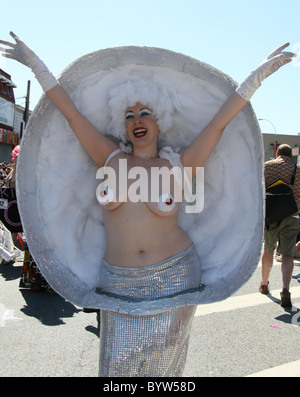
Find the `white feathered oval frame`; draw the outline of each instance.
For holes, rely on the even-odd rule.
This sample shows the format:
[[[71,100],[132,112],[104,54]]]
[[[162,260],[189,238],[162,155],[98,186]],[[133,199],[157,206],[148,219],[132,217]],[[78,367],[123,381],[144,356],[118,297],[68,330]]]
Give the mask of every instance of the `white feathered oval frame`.
[[[44,95],[31,116],[22,141],[17,170],[17,185],[18,203],[25,234],[32,254],[45,278],[57,293],[77,306],[119,310],[123,312],[145,313],[157,309],[157,304],[150,302],[146,304],[113,300],[96,292],[106,239],[101,208],[96,199],[96,189],[99,182],[96,178],[97,167],[81,147],[63,116]],[[226,299],[241,287],[252,275],[258,263],[261,251],[264,213],[263,148],[260,129],[252,108],[249,103],[228,126],[204,168],[204,210],[200,213],[187,215],[182,204],[178,221],[191,237],[201,259],[204,289],[172,300],[165,299],[160,303],[159,310],[174,305],[209,303]],[[172,125],[160,137],[159,146],[170,146],[175,150],[187,146],[210,120],[236,88],[236,84],[230,77],[210,66],[185,55],[158,48],[140,47],[120,47],[96,51],[77,60],[62,73],[59,80],[79,109],[101,132],[108,135],[111,118],[108,103],[111,89],[129,80],[140,81],[151,81],[167,90],[171,100]]]

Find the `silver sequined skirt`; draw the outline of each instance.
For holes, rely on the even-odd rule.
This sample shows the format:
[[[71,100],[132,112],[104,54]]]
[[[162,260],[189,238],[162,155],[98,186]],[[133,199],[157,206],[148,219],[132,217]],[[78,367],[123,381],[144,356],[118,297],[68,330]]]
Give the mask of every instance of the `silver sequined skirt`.
[[[173,307],[161,312],[146,315],[121,313],[117,311],[101,310],[100,354],[99,377],[151,377],[178,376],[182,375],[186,359],[191,326],[196,308],[195,304]],[[193,245],[183,252],[157,264],[136,269],[113,266],[104,260],[103,263],[100,288],[102,292],[123,299],[142,302],[147,306],[147,302],[155,300],[159,306],[160,299],[176,296],[200,288],[201,273],[199,258]]]

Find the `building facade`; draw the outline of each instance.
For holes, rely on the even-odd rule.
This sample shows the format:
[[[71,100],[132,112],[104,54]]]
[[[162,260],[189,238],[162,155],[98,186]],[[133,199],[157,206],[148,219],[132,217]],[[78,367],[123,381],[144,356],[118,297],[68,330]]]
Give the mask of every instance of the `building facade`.
[[[298,164],[300,164],[300,132],[298,135],[272,134],[265,134],[264,132],[263,136],[264,150],[265,161],[267,161],[275,158],[276,151],[276,147],[282,144],[287,144],[292,147],[293,153],[293,161]]]
[[[25,109],[21,105],[16,105],[14,93],[13,89],[17,87],[12,81],[10,75],[1,69],[0,70],[0,162],[11,162],[11,152],[14,147],[19,144],[24,126],[24,113]]]
[[[14,125],[15,103],[15,99],[13,90],[16,86],[11,80],[11,76],[2,70],[0,68],[0,161],[10,161],[10,153],[14,145],[17,141],[16,135],[14,133]]]

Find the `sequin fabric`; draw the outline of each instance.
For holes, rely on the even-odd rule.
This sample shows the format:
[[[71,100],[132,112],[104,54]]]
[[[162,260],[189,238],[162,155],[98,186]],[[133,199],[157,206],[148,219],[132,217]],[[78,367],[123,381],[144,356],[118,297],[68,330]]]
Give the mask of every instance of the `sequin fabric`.
[[[188,347],[191,325],[197,305],[188,305],[168,309],[163,312],[145,315],[127,314],[109,310],[101,310],[100,354],[99,377],[166,377],[181,376],[184,369]],[[143,300],[146,306],[148,300],[158,300],[163,297],[176,295],[199,287],[201,274],[199,259],[195,253],[195,249],[192,245],[188,250],[165,261],[152,266],[148,266],[141,268],[123,268],[110,265],[105,261],[102,271],[101,284],[101,289],[112,295],[116,295],[133,300]]]

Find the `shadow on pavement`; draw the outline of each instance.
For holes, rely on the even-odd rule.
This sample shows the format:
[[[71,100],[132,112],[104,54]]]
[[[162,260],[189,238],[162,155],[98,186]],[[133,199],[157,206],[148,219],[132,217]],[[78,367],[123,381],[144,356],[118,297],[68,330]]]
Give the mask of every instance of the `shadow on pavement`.
[[[75,306],[68,302],[58,295],[45,292],[34,292],[29,289],[17,289],[22,295],[25,301],[26,305],[20,309],[25,315],[37,318],[43,325],[54,326],[64,324],[63,318],[72,317],[76,313],[82,310],[75,307]],[[0,274],[5,281],[11,281],[19,279],[21,275],[22,263],[18,262],[12,263],[10,264],[0,264]]]
[[[9,264],[0,264],[0,275],[7,281],[11,281],[20,278],[22,266],[22,264],[12,262]]]
[[[21,293],[27,305],[20,309],[24,314],[28,316],[37,318],[42,324],[50,326],[55,326],[59,325],[64,324],[63,318],[70,318],[76,313],[80,312],[82,310],[77,308],[73,305],[65,300],[57,294],[52,294],[44,292],[34,292],[30,290],[20,289],[20,293]]]
[[[75,306],[56,293],[52,294],[45,291],[33,291],[29,289],[16,289],[22,296],[24,300],[24,306],[19,310],[27,316],[37,318],[43,325],[50,326],[65,325],[64,318],[72,318],[75,313],[82,312],[82,309]],[[18,262],[7,264],[0,264],[0,276],[6,281],[11,281],[20,279],[22,267],[22,263]],[[87,309],[87,316],[91,316],[96,315],[97,319],[97,326],[89,325],[85,327],[86,331],[98,336],[99,336],[100,321],[100,315],[99,310],[97,311],[91,310],[91,314]]]
[[[285,312],[285,314],[281,314],[280,316],[275,317],[275,319],[284,323],[289,324],[295,325],[299,325],[298,319],[300,318],[300,309],[294,306],[293,306],[289,308],[284,308]],[[280,305],[280,299],[277,298],[271,295],[271,293],[267,295],[266,295],[270,300],[279,305]]]

